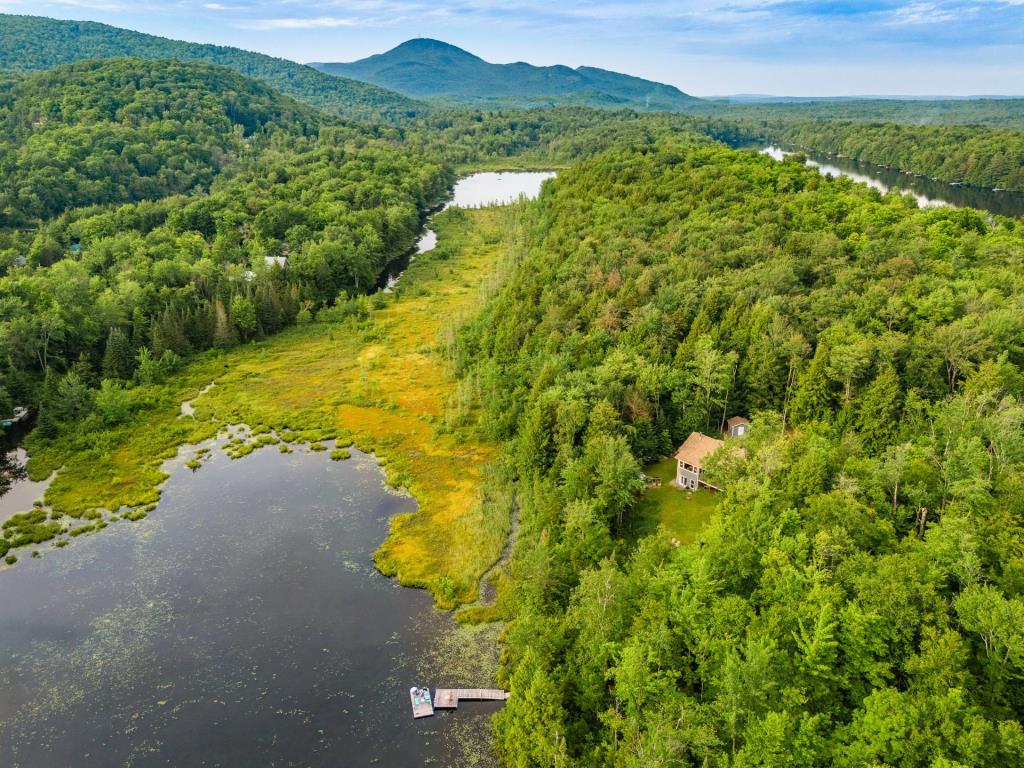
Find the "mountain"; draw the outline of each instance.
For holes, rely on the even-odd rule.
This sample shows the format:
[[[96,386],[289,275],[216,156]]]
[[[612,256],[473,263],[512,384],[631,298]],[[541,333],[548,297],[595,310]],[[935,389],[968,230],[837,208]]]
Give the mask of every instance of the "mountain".
[[[425,106],[397,93],[360,81],[328,75],[298,63],[236,48],[178,41],[92,22],[58,20],[42,17],[0,14],[0,70],[19,72],[48,69],[61,64],[96,58],[131,57],[205,62],[222,65],[267,84],[300,101],[328,112],[350,118],[393,118],[422,111]]]
[[[683,111],[701,101],[671,86],[593,67],[535,66],[522,62],[507,64],[490,63],[458,47],[433,39],[413,39],[387,52],[349,63],[313,63],[309,65],[329,74],[347,77],[388,88],[410,97],[473,103],[490,102],[521,106],[548,104],[575,104],[602,107],[627,107],[647,111]]]

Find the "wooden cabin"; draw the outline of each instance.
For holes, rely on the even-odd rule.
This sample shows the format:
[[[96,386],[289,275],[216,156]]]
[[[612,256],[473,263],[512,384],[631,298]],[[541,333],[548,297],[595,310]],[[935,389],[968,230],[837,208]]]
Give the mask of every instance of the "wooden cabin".
[[[686,440],[678,449],[674,456],[677,462],[677,471],[675,483],[680,488],[694,490],[701,486],[721,490],[701,478],[705,460],[712,454],[724,445],[724,441],[693,431]]]

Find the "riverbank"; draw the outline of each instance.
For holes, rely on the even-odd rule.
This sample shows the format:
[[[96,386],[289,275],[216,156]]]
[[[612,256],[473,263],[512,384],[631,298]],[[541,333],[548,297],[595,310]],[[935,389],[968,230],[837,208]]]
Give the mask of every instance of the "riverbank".
[[[835,153],[820,152],[806,146],[757,142],[732,145],[738,149],[752,149],[780,161],[785,154],[798,153],[805,155],[808,165],[818,169],[822,174],[837,177],[844,176],[865,184],[885,194],[892,190],[904,195],[911,195],[920,207],[928,207],[948,205],[984,210],[997,215],[1012,217],[1024,217],[1024,193],[1004,190],[995,190],[954,183],[919,175]]]
[[[45,498],[57,515],[115,520],[119,509],[151,510],[166,476],[159,466],[184,444],[201,443],[227,424],[249,424],[252,435],[234,449],[238,454],[272,442],[313,443],[334,438],[374,453],[385,465],[389,483],[407,490],[419,502],[418,512],[396,516],[375,559],[380,569],[405,585],[429,588],[439,607],[450,608],[476,598],[480,576],[500,557],[510,523],[510,500],[489,497],[485,490],[486,465],[496,456],[494,446],[480,440],[452,413],[458,410],[459,395],[444,355],[460,323],[473,313],[499,280],[516,234],[514,207],[449,212],[434,218],[443,247],[419,257],[405,274],[401,291],[358,299],[346,313],[325,311],[320,321],[294,327],[271,338],[225,352],[205,354],[160,385],[141,386],[131,391],[136,411],[123,425],[88,435],[67,435],[51,445],[36,444],[29,470],[38,477],[61,467]],[[196,418],[180,417],[183,400],[192,400]],[[196,393],[212,382],[216,385],[198,398]]]

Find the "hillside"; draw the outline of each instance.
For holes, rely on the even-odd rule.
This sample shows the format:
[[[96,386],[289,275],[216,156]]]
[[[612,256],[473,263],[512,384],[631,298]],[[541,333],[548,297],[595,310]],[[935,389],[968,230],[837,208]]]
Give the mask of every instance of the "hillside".
[[[200,61],[222,65],[267,84],[311,106],[349,118],[392,118],[420,111],[424,106],[401,95],[366,83],[339,77],[330,77],[309,67],[290,61],[235,48],[178,41],[92,22],[68,21],[32,16],[0,15],[0,70],[19,72],[48,69],[58,65],[88,59],[130,56],[148,59],[175,59],[183,61]]]
[[[592,67],[535,66],[522,62],[507,64],[493,64],[453,45],[430,39],[413,39],[387,52],[349,63],[314,63],[310,65],[322,71],[375,84],[415,98],[428,98],[466,103],[492,103],[522,106],[533,105],[573,104],[601,107],[624,107],[655,111],[682,111],[700,101],[671,86]]]
[[[28,76],[0,86],[0,226],[16,226],[55,215],[67,209],[87,205],[133,202],[206,188],[221,170],[254,149],[253,140],[266,129],[297,135],[316,133],[323,118],[314,110],[228,68],[198,62],[150,61],[135,58],[75,63]]]
[[[828,180],[795,160],[780,163],[671,135],[653,144],[617,147],[560,173],[524,218],[523,259],[483,313],[462,333],[457,354],[467,400],[461,407],[502,445],[508,474],[517,478],[518,532],[511,563],[499,582],[499,611],[506,619],[503,685],[513,694],[493,723],[502,765],[619,768],[646,766],[902,766],[1021,766],[1024,759],[1024,620],[1021,494],[1024,470],[1021,308],[1024,304],[1023,240],[1019,225],[965,209],[921,210],[903,197],[882,197],[848,179]],[[644,527],[642,467],[672,452],[694,430],[717,435],[722,419],[737,413],[752,417],[740,452],[723,451],[704,466],[722,492],[696,491],[689,502],[714,505],[710,521],[691,544],[662,532],[636,542],[631,533]]]

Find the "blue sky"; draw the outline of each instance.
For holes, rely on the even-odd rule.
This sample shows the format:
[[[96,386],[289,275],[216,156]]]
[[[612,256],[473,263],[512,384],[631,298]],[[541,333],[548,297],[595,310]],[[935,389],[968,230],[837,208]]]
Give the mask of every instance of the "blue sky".
[[[599,66],[671,83],[695,95],[758,93],[799,95],[900,94],[1024,94],[1024,0],[869,0],[865,2],[808,2],[793,0],[337,0],[0,0],[0,11],[94,20],[180,39],[233,45],[301,61],[348,61],[381,51],[412,37],[434,37],[459,45],[490,61]]]

